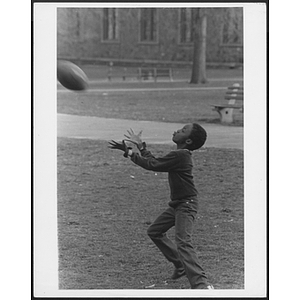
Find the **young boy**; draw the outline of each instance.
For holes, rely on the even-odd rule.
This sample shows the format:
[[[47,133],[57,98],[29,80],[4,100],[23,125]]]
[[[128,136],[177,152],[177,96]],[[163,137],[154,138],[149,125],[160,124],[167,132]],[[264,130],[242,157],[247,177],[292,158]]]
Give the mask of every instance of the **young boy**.
[[[164,156],[159,158],[154,157],[146,148],[146,144],[141,139],[141,131],[137,136],[132,130],[127,132],[130,134],[124,136],[128,138],[127,140],[135,144],[139,150],[140,154],[133,151],[126,144],[124,139],[121,143],[110,141],[110,148],[124,151],[125,158],[129,156],[134,163],[148,170],[159,172],[168,172],[168,176],[170,189],[170,199],[169,206],[150,226],[147,232],[149,236],[167,259],[174,264],[175,268],[174,272],[171,278],[176,279],[186,275],[190,283],[192,289],[213,289],[213,286],[208,283],[206,275],[198,260],[197,254],[192,245],[191,238],[193,226],[198,207],[197,192],[194,183],[192,173],[192,151],[200,148],[204,145],[207,136],[206,132],[199,124],[191,123],[178,130],[173,133],[172,141],[177,145],[177,149]],[[175,225],[175,239],[176,245],[167,237],[166,232]]]

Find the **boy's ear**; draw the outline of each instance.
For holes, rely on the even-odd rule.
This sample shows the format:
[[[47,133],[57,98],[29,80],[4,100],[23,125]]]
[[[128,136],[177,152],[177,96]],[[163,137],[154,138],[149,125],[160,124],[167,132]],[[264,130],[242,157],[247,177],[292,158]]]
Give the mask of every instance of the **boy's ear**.
[[[184,142],[188,145],[190,145],[194,142],[190,139],[188,139]]]

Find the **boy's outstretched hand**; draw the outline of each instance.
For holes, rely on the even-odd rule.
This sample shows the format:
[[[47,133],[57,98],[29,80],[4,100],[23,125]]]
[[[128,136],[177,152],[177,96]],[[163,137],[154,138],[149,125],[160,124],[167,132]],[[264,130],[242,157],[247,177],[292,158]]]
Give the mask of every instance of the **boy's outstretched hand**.
[[[120,150],[124,152],[123,156],[126,157],[128,157],[129,150],[133,148],[127,147],[127,146],[125,142],[125,140],[124,140],[121,142],[117,142],[112,140],[112,141],[109,142],[110,145],[109,148],[114,149]]]
[[[126,141],[128,141],[134,144],[139,148],[137,149],[141,149],[143,147],[143,143],[141,139],[142,131],[142,130],[137,134],[136,135],[132,129],[129,130],[127,130],[127,131],[129,135],[123,135],[127,138]]]

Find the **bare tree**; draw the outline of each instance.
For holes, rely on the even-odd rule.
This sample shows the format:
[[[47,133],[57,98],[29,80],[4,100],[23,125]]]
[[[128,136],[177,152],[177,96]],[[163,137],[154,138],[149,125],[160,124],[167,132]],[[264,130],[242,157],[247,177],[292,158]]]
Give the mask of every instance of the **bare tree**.
[[[195,15],[194,36],[194,48],[193,59],[192,74],[191,78],[190,83],[194,84],[198,84],[199,82],[204,83],[208,82],[206,74],[206,46],[207,24],[207,13],[205,8],[198,8]]]

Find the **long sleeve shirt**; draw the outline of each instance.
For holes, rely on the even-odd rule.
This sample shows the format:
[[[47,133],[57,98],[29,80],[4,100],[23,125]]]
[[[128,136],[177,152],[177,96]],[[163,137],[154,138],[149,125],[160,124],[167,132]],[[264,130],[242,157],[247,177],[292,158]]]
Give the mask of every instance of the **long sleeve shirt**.
[[[141,150],[141,155],[137,153],[132,153],[131,159],[134,163],[140,166],[145,169],[158,172],[168,172],[168,177],[170,189],[170,196],[171,200],[180,200],[196,198],[198,193],[195,187],[192,174],[193,163],[192,160],[192,155],[190,151],[186,149],[178,149],[180,150],[175,150],[164,156],[159,158],[153,156],[150,151],[146,150]]]

